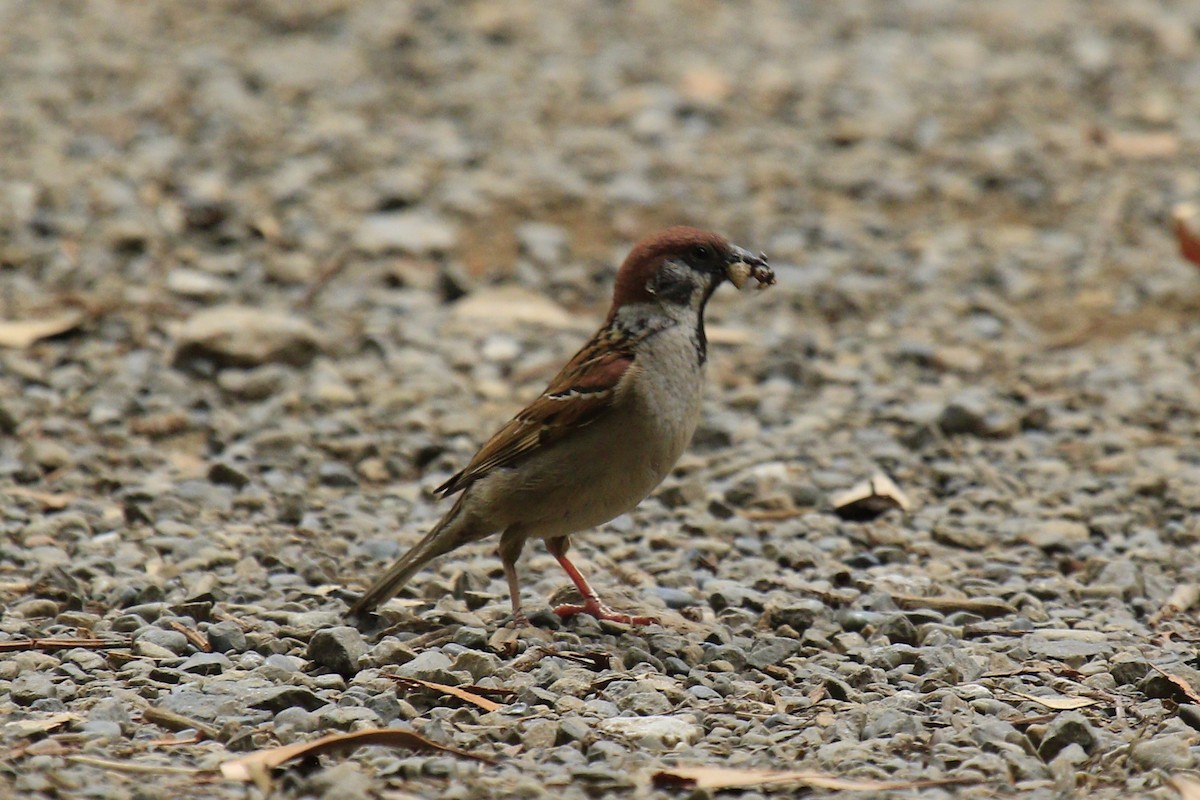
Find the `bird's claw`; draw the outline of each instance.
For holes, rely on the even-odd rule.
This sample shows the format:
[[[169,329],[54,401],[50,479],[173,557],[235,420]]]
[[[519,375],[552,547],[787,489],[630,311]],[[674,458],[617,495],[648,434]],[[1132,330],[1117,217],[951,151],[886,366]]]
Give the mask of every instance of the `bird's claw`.
[[[637,626],[658,623],[658,618],[650,616],[636,616],[619,612],[598,601],[589,600],[582,605],[568,604],[556,606],[553,610],[560,618],[565,619],[583,613],[590,615],[599,620],[607,620]]]

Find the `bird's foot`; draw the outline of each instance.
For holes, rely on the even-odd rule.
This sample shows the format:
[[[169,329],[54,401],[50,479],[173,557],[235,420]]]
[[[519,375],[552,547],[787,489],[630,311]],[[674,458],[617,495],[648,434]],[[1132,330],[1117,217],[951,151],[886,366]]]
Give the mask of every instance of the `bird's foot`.
[[[595,599],[587,599],[583,605],[567,604],[556,606],[553,610],[559,617],[565,619],[583,613],[590,615],[599,620],[605,620],[634,625],[646,625],[658,622],[657,617],[647,616],[635,616],[619,612]]]

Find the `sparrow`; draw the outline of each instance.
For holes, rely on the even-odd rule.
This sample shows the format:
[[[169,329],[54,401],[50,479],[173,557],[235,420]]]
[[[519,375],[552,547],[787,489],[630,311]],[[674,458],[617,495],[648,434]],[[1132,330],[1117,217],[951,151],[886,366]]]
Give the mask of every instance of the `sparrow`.
[[[499,533],[498,551],[510,593],[514,624],[528,626],[521,604],[516,563],[528,539],[542,539],[580,593],[584,603],[557,606],[554,610],[563,619],[583,612],[599,619],[638,625],[654,622],[652,617],[623,614],[607,606],[567,555],[571,534],[602,524],[633,509],[662,482],[690,441],[700,419],[704,368],[708,356],[703,314],[713,292],[727,279],[740,290],[752,276],[762,288],[776,280],[764,254],[754,255],[713,232],[683,226],[669,228],[642,239],[633,247],[617,273],[611,306],[601,328],[560,371],[541,395],[494,434],[462,469],[434,491],[443,498],[458,494],[455,504],[424,538],[403,555],[351,606],[350,613],[359,617],[392,597],[430,561],[457,548]]]

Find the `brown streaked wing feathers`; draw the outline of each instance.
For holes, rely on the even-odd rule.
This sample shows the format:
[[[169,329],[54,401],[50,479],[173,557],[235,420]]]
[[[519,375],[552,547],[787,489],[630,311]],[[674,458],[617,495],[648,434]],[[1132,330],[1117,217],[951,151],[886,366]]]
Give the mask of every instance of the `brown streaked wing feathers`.
[[[565,366],[536,400],[520,412],[483,445],[465,468],[435,490],[444,497],[462,490],[494,469],[512,464],[531,452],[560,440],[572,431],[595,421],[611,408],[619,393],[621,384],[629,377],[634,360],[634,345],[655,331],[622,340],[622,334],[613,327],[606,327],[590,340]]]

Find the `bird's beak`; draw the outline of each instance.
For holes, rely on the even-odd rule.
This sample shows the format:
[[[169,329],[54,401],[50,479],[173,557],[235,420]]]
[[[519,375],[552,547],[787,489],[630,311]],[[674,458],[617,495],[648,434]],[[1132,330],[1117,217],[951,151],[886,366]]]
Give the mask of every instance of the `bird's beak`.
[[[775,274],[768,265],[766,256],[763,252],[756,256],[741,247],[733,246],[731,250],[731,258],[726,267],[726,275],[730,281],[740,291],[752,276],[761,287],[775,283]]]

